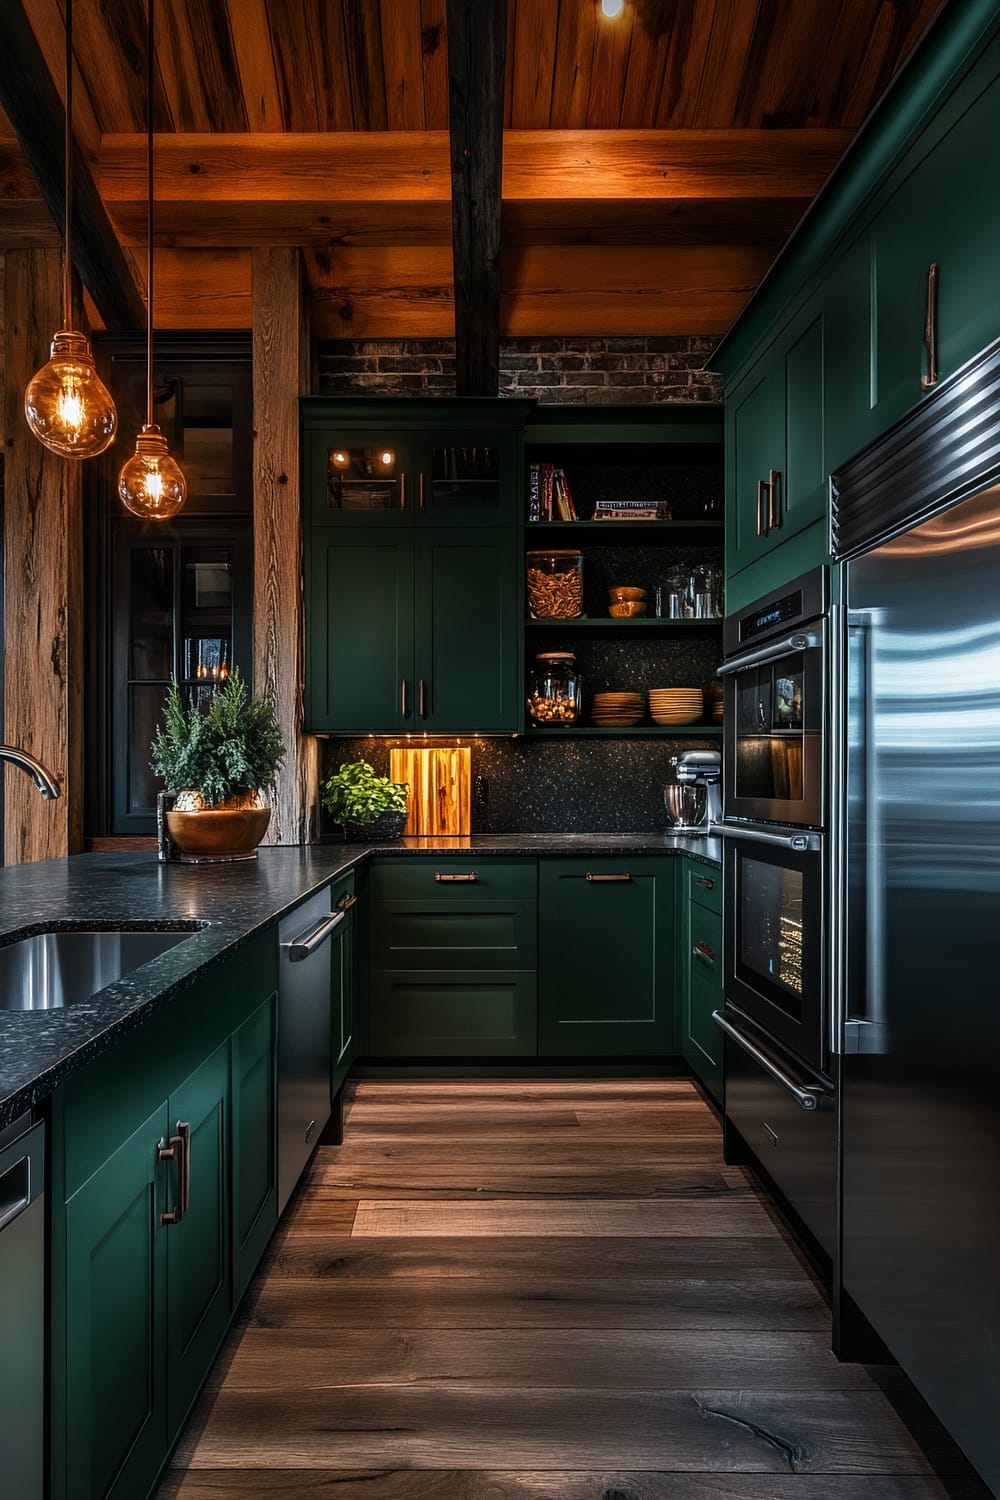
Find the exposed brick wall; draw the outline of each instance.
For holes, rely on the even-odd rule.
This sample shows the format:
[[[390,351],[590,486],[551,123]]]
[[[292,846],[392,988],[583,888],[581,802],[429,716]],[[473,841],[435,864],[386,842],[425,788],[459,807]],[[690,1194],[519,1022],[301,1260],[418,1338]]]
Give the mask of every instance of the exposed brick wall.
[[[521,338],[502,342],[500,360],[500,394],[533,397],[544,403],[602,404],[709,403],[722,401],[720,377],[702,368],[717,340],[700,334],[685,336]],[[454,395],[454,340],[441,339],[328,340],[319,347],[319,393],[327,395]]]

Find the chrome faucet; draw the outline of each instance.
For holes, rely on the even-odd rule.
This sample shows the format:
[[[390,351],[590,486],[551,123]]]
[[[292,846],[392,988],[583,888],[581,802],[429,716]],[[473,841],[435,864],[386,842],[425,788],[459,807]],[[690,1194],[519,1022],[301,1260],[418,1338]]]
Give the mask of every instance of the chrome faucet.
[[[59,788],[51,774],[36,759],[26,752],[7,745],[0,745],[0,762],[6,761],[20,768],[28,774],[42,797],[46,800],[54,800],[60,796]]]

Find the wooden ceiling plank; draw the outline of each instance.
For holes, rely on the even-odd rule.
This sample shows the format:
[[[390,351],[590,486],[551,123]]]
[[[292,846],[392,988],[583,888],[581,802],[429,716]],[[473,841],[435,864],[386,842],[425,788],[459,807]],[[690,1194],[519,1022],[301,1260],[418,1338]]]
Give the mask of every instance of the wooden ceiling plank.
[[[451,245],[451,209],[446,201],[424,203],[360,200],[331,203],[325,198],[273,202],[249,199],[214,202],[157,202],[156,244],[177,248],[297,246],[329,247],[339,245]],[[113,204],[112,219],[124,245],[145,245],[145,210],[139,203]],[[0,196],[0,223],[5,201]]]
[[[634,9],[630,9],[625,15],[613,21],[602,17],[597,21],[587,102],[585,124],[589,129],[616,128],[621,124],[622,105],[634,26]]]
[[[146,27],[145,7],[132,0],[74,0],[74,48],[82,74],[87,83],[101,133],[145,129],[146,109],[145,89]],[[160,129],[172,128],[175,122],[158,78],[155,87],[155,118]]]
[[[551,114],[556,58],[556,42],[560,4],[558,0],[510,0],[510,12],[514,20],[514,35],[510,58],[511,84],[509,95],[509,126],[522,129],[542,129],[548,127]]]
[[[63,134],[65,111],[21,0],[7,0],[5,10],[4,67],[0,72],[0,102],[8,117],[55,223],[62,224],[65,210]],[[145,318],[142,299],[82,153],[74,148],[72,170],[74,205],[73,259],[76,270],[95,301],[107,326],[124,330],[143,326]]]
[[[774,128],[805,127],[818,122],[817,97],[822,77],[828,65],[829,51],[840,5],[830,4],[815,8],[804,6],[797,0],[780,0],[781,19],[766,47],[755,104],[750,123]]]
[[[368,0],[341,0],[345,41],[355,130],[384,131],[387,127],[386,90],[379,8]]]
[[[637,7],[622,98],[620,126],[631,129],[653,128],[656,124],[660,97],[667,74],[674,45],[677,0],[670,4],[665,1],[649,7],[649,13],[641,13]],[[712,0],[703,0],[711,10]]]
[[[282,129],[281,108],[265,0],[226,0],[227,10],[242,93],[248,128],[255,131],[278,131]]]
[[[736,118],[737,103],[743,90],[749,51],[757,20],[760,0],[715,0],[712,29],[699,90],[694,122],[700,128],[732,128]]]
[[[716,24],[716,4],[712,0],[677,0],[671,48],[654,124],[660,128],[698,126],[701,95],[707,68],[707,60]]]
[[[800,198],[751,199],[607,200],[563,200],[505,201],[503,208],[504,245],[540,244],[545,245],[767,245],[777,249],[785,242],[811,201],[808,196]]]
[[[939,7],[939,0],[922,0],[912,9],[904,12],[883,4],[871,25],[863,27],[860,18],[853,17],[854,26],[845,18],[831,41],[829,72],[838,86],[832,97],[823,91],[820,110],[829,112],[837,123],[852,128],[858,127],[904,61]],[[845,3],[843,9],[850,14],[856,7]]]
[[[459,396],[497,396],[499,388],[499,274],[505,66],[507,29],[506,0],[447,0],[450,135],[456,356],[456,391]]]
[[[583,3],[579,0],[568,0],[560,4],[550,127],[562,129],[584,128],[586,123],[598,14],[596,3]]]
[[[426,130],[447,130],[449,120],[446,0],[420,0],[421,32]]]
[[[65,53],[64,6],[60,0],[32,0],[29,19],[55,85],[61,101],[65,101]],[[89,158],[95,153],[99,145],[101,131],[74,46],[74,95],[73,99],[74,131],[77,141]]]
[[[156,14],[156,51],[158,67],[177,130],[241,131],[249,127],[228,10],[216,0],[172,0],[170,4],[158,7]]]
[[[387,128],[391,130],[423,130],[425,126],[423,67],[419,13],[410,0],[379,0],[380,10]]]

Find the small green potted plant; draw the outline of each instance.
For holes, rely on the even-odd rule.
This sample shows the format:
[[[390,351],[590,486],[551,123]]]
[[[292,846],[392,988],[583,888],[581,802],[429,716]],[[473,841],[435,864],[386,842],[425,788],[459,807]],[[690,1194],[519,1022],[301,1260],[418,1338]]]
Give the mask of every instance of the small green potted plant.
[[[174,805],[165,813],[169,836],[183,857],[204,860],[255,857],[255,850],[267,830],[271,813],[268,797],[285,754],[272,700],[251,695],[236,668],[204,708],[195,701],[185,706],[176,681],[172,681],[164,704],[163,721],[151,745],[152,768],[162,779]]]
[[[336,824],[342,828],[344,838],[367,842],[401,837],[407,814],[408,783],[398,783],[377,775],[370,763],[360,760],[343,764],[327,778],[322,788],[322,804]]]

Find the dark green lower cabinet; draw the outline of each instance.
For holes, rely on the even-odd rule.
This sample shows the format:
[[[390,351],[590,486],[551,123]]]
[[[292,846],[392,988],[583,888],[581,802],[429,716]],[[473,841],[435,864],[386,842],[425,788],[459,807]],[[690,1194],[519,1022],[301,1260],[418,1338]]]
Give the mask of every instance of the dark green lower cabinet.
[[[239,1302],[276,1225],[277,1211],[275,1133],[276,1111],[275,1039],[275,996],[269,997],[237,1030],[232,1037],[232,1184],[233,1196],[232,1227],[233,1305]]]
[[[543,1056],[631,1057],[668,1055],[674,1052],[674,914],[675,858],[627,857],[586,861],[545,858],[539,866],[539,1053]]]
[[[722,950],[723,922],[721,912],[713,910],[686,895],[680,903],[679,924],[682,940],[678,966],[682,1021],[682,1051],[686,1060],[714,1098],[721,1103],[722,1089],[722,1034],[711,1015],[723,1005]],[[706,868],[687,861],[691,870],[702,870]]]
[[[348,909],[346,918],[331,940],[332,1028],[332,1062],[331,1093],[334,1097],[341,1088],[358,1054],[359,1044],[358,984],[356,946],[356,908]]]
[[[157,1158],[157,1144],[166,1141],[168,1113],[164,1100],[70,1200],[65,1209],[65,1368],[55,1373],[64,1390],[64,1466],[53,1478],[53,1495],[71,1500],[134,1500],[147,1494],[165,1455],[167,1438],[165,1363],[159,1352],[165,1348],[167,1305],[165,1297],[167,1242],[159,1221],[166,1207],[165,1179]],[[63,1449],[57,1413],[57,1446]]]
[[[370,978],[370,1052],[375,1058],[472,1057],[503,1058],[536,1054],[536,1002],[534,973],[503,972],[426,971],[373,971]]]

